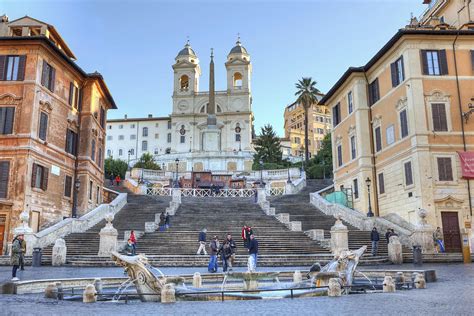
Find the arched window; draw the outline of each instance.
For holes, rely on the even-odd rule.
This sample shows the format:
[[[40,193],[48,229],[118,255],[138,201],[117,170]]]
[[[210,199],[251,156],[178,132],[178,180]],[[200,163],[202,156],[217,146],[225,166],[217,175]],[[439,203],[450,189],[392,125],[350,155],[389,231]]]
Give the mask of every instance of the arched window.
[[[241,88],[242,86],[242,78],[243,78],[241,73],[237,72],[233,74],[233,86],[236,88]]]
[[[129,152],[132,157],[135,153],[133,148],[132,147],[129,151]]]
[[[186,132],[185,125],[181,125],[180,132],[179,130],[180,134],[180,143],[185,143],[185,136]]]
[[[180,87],[181,91],[187,91],[189,88],[189,77],[186,75],[182,75],[180,78]]]
[[[201,107],[200,112],[201,113],[208,113],[209,104],[207,103],[206,105]],[[216,105],[217,111],[215,112],[219,113],[223,112],[222,111],[221,107],[218,104]]]
[[[121,149],[119,149],[119,156],[122,156],[123,154],[123,150]]]
[[[109,148],[107,151],[107,156],[110,157],[112,156],[112,152]]]
[[[143,131],[142,135],[143,137],[147,137],[148,135],[148,128],[147,127],[143,127]]]
[[[235,129],[235,141],[240,142],[241,140],[241,130],[240,123],[237,123]]]

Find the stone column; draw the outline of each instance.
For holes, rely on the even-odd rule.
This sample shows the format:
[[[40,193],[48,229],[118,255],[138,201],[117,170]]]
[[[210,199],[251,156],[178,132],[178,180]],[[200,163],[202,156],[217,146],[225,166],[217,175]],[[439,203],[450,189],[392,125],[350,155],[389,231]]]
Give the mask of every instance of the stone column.
[[[348,249],[348,231],[347,227],[343,224],[341,218],[339,217],[336,221],[334,226],[331,227],[331,249],[332,253],[336,256],[339,256],[342,251],[347,251]]]
[[[266,189],[264,188],[258,188],[257,191],[257,203],[259,204],[263,203],[267,201],[266,198]]]
[[[107,222],[106,227],[102,228],[99,234],[100,236],[100,242],[98,256],[103,256],[105,257],[110,256],[111,252],[117,250],[117,243],[118,231],[113,227],[112,222],[115,216],[111,213],[108,213],[105,218]]]
[[[29,223],[29,211],[25,210],[20,214],[20,219],[22,223],[22,224],[14,229],[14,235],[16,236],[20,234],[24,234],[24,240],[26,243],[26,253],[23,255],[30,256],[31,256],[36,243],[36,237],[32,230],[29,226],[28,221]]]
[[[178,188],[173,188],[172,191],[172,201],[178,204],[181,204],[181,190]]]
[[[428,254],[433,254],[435,251],[433,237],[434,227],[427,223],[426,219],[427,215],[427,211],[423,209],[418,210],[419,221],[412,236],[412,245],[418,245],[422,247],[422,252]]]
[[[399,236],[392,236],[388,245],[388,256],[390,261],[394,264],[402,264],[403,262],[402,250],[402,246],[399,240]]]
[[[292,194],[294,193],[294,185],[292,183],[288,183],[288,181],[285,185],[285,195]]]
[[[52,252],[52,266],[60,266],[65,264],[66,263],[67,249],[64,239],[58,238],[55,242]]]

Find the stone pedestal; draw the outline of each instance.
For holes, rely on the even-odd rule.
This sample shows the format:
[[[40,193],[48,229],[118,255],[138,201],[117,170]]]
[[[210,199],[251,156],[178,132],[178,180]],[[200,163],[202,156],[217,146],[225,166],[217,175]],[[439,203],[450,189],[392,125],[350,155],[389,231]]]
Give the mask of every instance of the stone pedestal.
[[[156,231],[158,227],[158,224],[155,222],[145,222],[145,233],[151,233]],[[158,213],[157,215],[159,215]]]
[[[21,234],[25,235],[24,236],[24,240],[26,243],[26,253],[23,255],[30,256],[31,256],[36,242],[36,238],[34,234],[32,229],[30,228],[28,224],[29,220],[29,212],[25,209],[20,215],[20,219],[22,223],[20,226],[15,228],[14,231],[14,235],[17,236]]]
[[[341,219],[339,217],[336,221],[335,225],[331,227],[331,250],[332,252],[335,256],[339,256],[342,251],[347,251],[348,249],[348,231],[347,227],[343,224]]]
[[[52,252],[52,266],[60,266],[65,264],[66,263],[67,249],[64,239],[58,238],[55,242]]]
[[[342,287],[341,289],[340,279],[336,278],[331,278],[330,280],[329,278],[328,291],[328,296],[331,297],[340,297],[342,293]]]
[[[287,182],[285,185],[285,195],[292,194],[294,194],[295,188],[293,184]]]
[[[178,188],[173,188],[172,191],[172,202],[174,202],[178,204],[181,204],[181,190]]]
[[[433,232],[435,231],[434,227],[427,223],[426,219],[427,215],[427,211],[423,209],[418,210],[419,222],[416,226],[415,230],[412,236],[412,245],[418,245],[422,247],[422,252],[427,254],[431,254],[435,253],[435,250],[433,238]]]
[[[285,224],[289,224],[290,222],[290,214],[288,213],[280,213],[276,215],[276,217],[281,223]]]
[[[315,240],[320,241],[325,239],[324,233],[324,229],[312,229],[308,231],[309,235],[309,237],[313,240]]]
[[[257,191],[257,203],[261,205],[263,203],[267,201],[266,198],[266,192],[265,188],[258,188]]]
[[[402,247],[398,236],[392,236],[388,245],[388,256],[390,261],[394,264],[403,264]]]
[[[114,215],[110,213],[106,215],[106,219],[107,223],[105,227],[101,229],[100,234],[99,232],[100,238],[100,242],[98,256],[106,256],[104,257],[110,256],[111,252],[113,252],[117,250],[118,231],[113,227],[112,222]]]
[[[385,276],[383,284],[383,292],[386,293],[391,293],[396,291],[395,283],[394,282],[392,277],[390,276]]]
[[[95,288],[93,284],[88,284],[90,285],[87,285],[83,293],[83,303],[94,303],[97,301],[97,297],[96,295],[97,293]]]
[[[103,283],[101,279],[102,278],[95,278],[94,281],[94,286],[96,290],[98,293],[102,293],[103,287]]]
[[[161,292],[161,303],[175,303],[176,301],[175,294],[175,290],[173,285],[171,284],[165,284],[162,289]]]
[[[302,281],[302,276],[300,271],[298,270],[296,270],[293,275],[293,282],[296,283],[301,283]]]
[[[291,221],[288,225],[290,230],[293,231],[302,231],[302,225],[301,221]]]
[[[194,273],[193,278],[193,283],[192,281],[193,287],[197,288],[201,288],[202,286],[202,278],[200,273],[199,272],[195,272],[197,273]]]

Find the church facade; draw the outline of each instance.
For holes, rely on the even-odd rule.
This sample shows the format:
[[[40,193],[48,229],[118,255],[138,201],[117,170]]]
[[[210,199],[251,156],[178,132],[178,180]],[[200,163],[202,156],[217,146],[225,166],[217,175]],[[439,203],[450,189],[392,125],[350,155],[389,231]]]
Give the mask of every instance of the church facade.
[[[199,91],[201,71],[199,59],[189,43],[179,52],[172,67],[174,72],[173,106],[171,116],[156,118],[150,115],[145,118],[132,119],[128,118],[108,120],[107,125],[106,153],[108,157],[120,158],[132,165],[146,152],[151,153],[159,164],[167,170],[175,170],[177,165],[180,171],[223,171],[227,172],[251,170],[253,158],[252,139],[252,108],[251,81],[252,67],[249,54],[239,40],[229,53],[225,65],[227,76],[227,89],[223,91],[214,91],[214,66],[212,53],[210,66],[209,91]]]

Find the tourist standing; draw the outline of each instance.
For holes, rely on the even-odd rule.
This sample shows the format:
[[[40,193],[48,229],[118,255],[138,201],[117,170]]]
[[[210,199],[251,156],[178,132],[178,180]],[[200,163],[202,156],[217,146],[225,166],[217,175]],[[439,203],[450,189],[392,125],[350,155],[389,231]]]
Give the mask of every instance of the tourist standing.
[[[120,175],[118,175],[115,177],[116,185],[119,186],[120,185],[121,179]]]
[[[132,245],[132,255],[136,255],[136,237],[133,229],[130,234],[129,239],[131,241]]]
[[[245,249],[246,248],[248,248],[248,240],[246,236],[246,233],[247,227],[248,226],[244,225],[241,232],[241,237],[243,241]]]
[[[249,248],[250,240],[251,240],[250,237],[253,233],[253,231],[251,227],[252,226],[246,226],[245,234],[248,245],[247,245]]]
[[[196,254],[199,255],[201,255],[201,252],[204,251],[204,255],[207,255],[206,246],[206,236],[207,230],[205,227],[204,230],[203,228],[199,234],[199,244],[200,244]]]
[[[212,273],[214,273],[218,271],[218,267],[217,256],[220,245],[219,246],[219,241],[217,236],[214,236],[213,240],[210,243],[210,259],[208,267],[208,271]]]
[[[24,238],[20,241],[21,243],[21,250],[22,250],[20,258],[20,270],[24,270],[25,261],[26,247],[26,241]]]
[[[376,227],[373,227],[372,231],[371,232],[372,251],[372,256],[376,256],[377,254],[378,247],[378,243],[380,239],[380,237],[379,232],[378,232]]]
[[[125,252],[127,256],[134,256],[135,254],[134,244],[130,238],[127,241],[127,245],[125,247]]]
[[[433,234],[433,238],[435,242],[435,246],[438,252],[444,253],[445,252],[444,241],[444,237],[440,227],[437,227],[436,231]]]
[[[385,236],[387,244],[388,245],[390,241],[391,230],[392,229],[388,228],[385,234]]]
[[[250,236],[250,240],[248,249],[249,253],[249,267],[248,267],[250,272],[254,272],[256,271],[258,256],[258,242],[254,235],[252,233]]]
[[[160,231],[164,231],[165,227],[166,216],[165,215],[163,211],[160,215],[159,230]]]
[[[230,233],[228,233],[227,236],[227,241],[229,244],[231,251],[231,256],[229,262],[229,270],[231,271],[233,267],[235,261],[236,251],[236,244],[232,237]]]
[[[24,234],[19,234],[14,238],[12,242],[11,259],[11,263],[13,267],[12,270],[12,281],[16,281],[20,280],[17,277],[17,271],[20,265],[20,259],[23,254],[22,253],[21,242],[24,238]]]
[[[168,212],[166,212],[165,217],[165,227],[167,230],[170,226],[170,216]]]
[[[225,239],[219,249],[218,254],[222,255],[221,256],[222,261],[223,265],[223,272],[227,272],[227,270],[229,266],[230,260],[232,253],[232,251],[229,243],[227,239]]]
[[[110,174],[109,181],[110,181],[110,185],[113,186],[114,186],[114,180],[115,178],[113,174]]]

